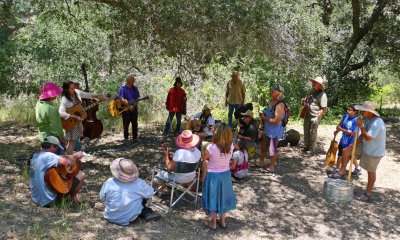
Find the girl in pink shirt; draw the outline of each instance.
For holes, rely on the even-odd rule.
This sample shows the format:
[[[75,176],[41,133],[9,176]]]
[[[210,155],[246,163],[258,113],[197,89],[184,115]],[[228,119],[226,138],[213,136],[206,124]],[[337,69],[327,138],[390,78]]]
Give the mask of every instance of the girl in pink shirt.
[[[202,192],[202,205],[205,212],[210,219],[207,225],[212,229],[216,229],[217,220],[217,216],[220,216],[218,223],[221,228],[226,228],[225,217],[225,213],[236,208],[236,198],[233,190],[230,169],[229,163],[232,156],[234,147],[232,143],[232,131],[228,124],[223,123],[216,126],[212,139],[212,144],[209,145],[203,154],[203,158],[207,167],[207,171],[203,185]]]

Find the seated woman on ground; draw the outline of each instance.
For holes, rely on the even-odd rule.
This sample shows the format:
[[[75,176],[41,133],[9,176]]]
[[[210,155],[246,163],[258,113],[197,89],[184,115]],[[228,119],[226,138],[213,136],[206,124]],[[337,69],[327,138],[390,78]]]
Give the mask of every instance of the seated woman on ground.
[[[105,207],[103,215],[106,220],[119,225],[126,226],[131,222],[138,218],[144,218],[145,221],[155,220],[161,217],[159,214],[155,213],[152,209],[145,206],[147,199],[153,197],[154,190],[152,187],[139,177],[139,171],[131,159],[117,158],[111,163],[110,167],[113,177],[108,179],[103,185],[100,192],[100,200],[105,201]]]
[[[166,168],[170,171],[174,171],[176,166],[176,162],[196,163],[201,159],[201,154],[200,150],[196,147],[199,142],[199,136],[195,135],[189,130],[184,130],[175,140],[176,145],[179,149],[171,156],[168,147],[163,143],[164,151],[165,162]],[[181,184],[190,183],[195,177],[196,173],[195,171],[188,173],[175,173],[175,182]],[[173,180],[174,175],[169,173],[165,171],[160,171],[153,180],[153,187],[157,189],[162,182],[158,178]],[[164,186],[159,190],[162,191],[165,186]]]
[[[236,146],[235,146],[237,150],[233,153],[232,160],[231,158],[230,165],[231,175],[237,178],[241,179],[247,176],[249,171],[249,164],[248,162],[249,158],[248,154],[246,150],[246,142],[243,140],[239,140]]]
[[[201,137],[200,138],[204,139],[212,137],[213,133],[212,128],[213,128],[215,124],[215,120],[212,115],[211,113],[211,109],[207,104],[203,106],[202,112],[200,112],[190,117],[191,122],[194,123],[196,119],[200,120],[200,126],[195,124],[191,124],[191,130]]]

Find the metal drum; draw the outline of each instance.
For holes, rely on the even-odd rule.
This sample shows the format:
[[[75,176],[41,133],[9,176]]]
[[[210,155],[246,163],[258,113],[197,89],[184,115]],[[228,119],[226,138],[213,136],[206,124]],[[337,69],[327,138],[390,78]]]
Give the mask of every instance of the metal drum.
[[[327,176],[324,180],[323,195],[328,201],[332,201],[338,203],[348,203],[352,201],[354,196],[354,183],[352,179],[350,182],[350,186],[347,185],[347,180],[328,178]]]

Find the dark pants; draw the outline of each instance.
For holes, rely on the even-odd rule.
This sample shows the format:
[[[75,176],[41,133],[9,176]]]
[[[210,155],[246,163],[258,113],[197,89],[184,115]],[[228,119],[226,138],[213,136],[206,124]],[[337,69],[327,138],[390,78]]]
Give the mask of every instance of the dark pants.
[[[171,126],[172,121],[174,117],[174,115],[176,115],[176,119],[177,125],[176,123],[175,133],[180,133],[181,123],[181,115],[183,114],[176,112],[178,113],[173,112],[169,112],[168,118],[164,128],[163,134],[165,135],[168,134],[169,131]]]
[[[132,138],[135,139],[137,138],[138,134],[138,111],[136,107],[132,112],[130,111],[126,111],[122,113],[123,125],[123,129],[124,137],[125,139],[129,139],[129,127],[131,123],[132,125]]]

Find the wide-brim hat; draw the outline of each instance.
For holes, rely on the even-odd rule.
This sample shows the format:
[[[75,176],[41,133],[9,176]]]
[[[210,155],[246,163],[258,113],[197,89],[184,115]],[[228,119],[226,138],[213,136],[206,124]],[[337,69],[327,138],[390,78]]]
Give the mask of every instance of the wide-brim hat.
[[[326,80],[326,79],[320,76],[318,76],[314,78],[309,79],[311,80],[309,81],[313,81],[320,84],[322,87],[323,90],[325,88]]]
[[[379,117],[381,115],[375,110],[376,108],[376,104],[372,102],[368,101],[366,101],[361,105],[355,105],[354,108],[359,111],[370,112]]]
[[[176,145],[180,148],[186,149],[190,149],[194,147],[198,144],[200,139],[198,135],[192,133],[192,131],[188,130],[184,130],[175,140]]]
[[[205,104],[202,109],[202,111],[208,110],[212,110],[212,108],[207,104]]]
[[[64,149],[60,142],[58,138],[54,136],[48,136],[44,138],[43,143],[49,143],[55,145],[57,145],[60,149]]]
[[[117,158],[111,163],[110,168],[112,173],[114,177],[121,181],[126,183],[135,181],[139,176],[139,172],[138,169],[132,160],[123,158]]]
[[[253,112],[250,110],[245,111],[247,112],[241,113],[241,115],[246,116],[254,117],[253,116]]]
[[[43,86],[41,94],[39,97],[40,101],[41,100],[52,98],[57,96],[61,94],[62,92],[62,88],[59,88],[55,83],[51,82],[50,82],[48,83],[47,83]]]

